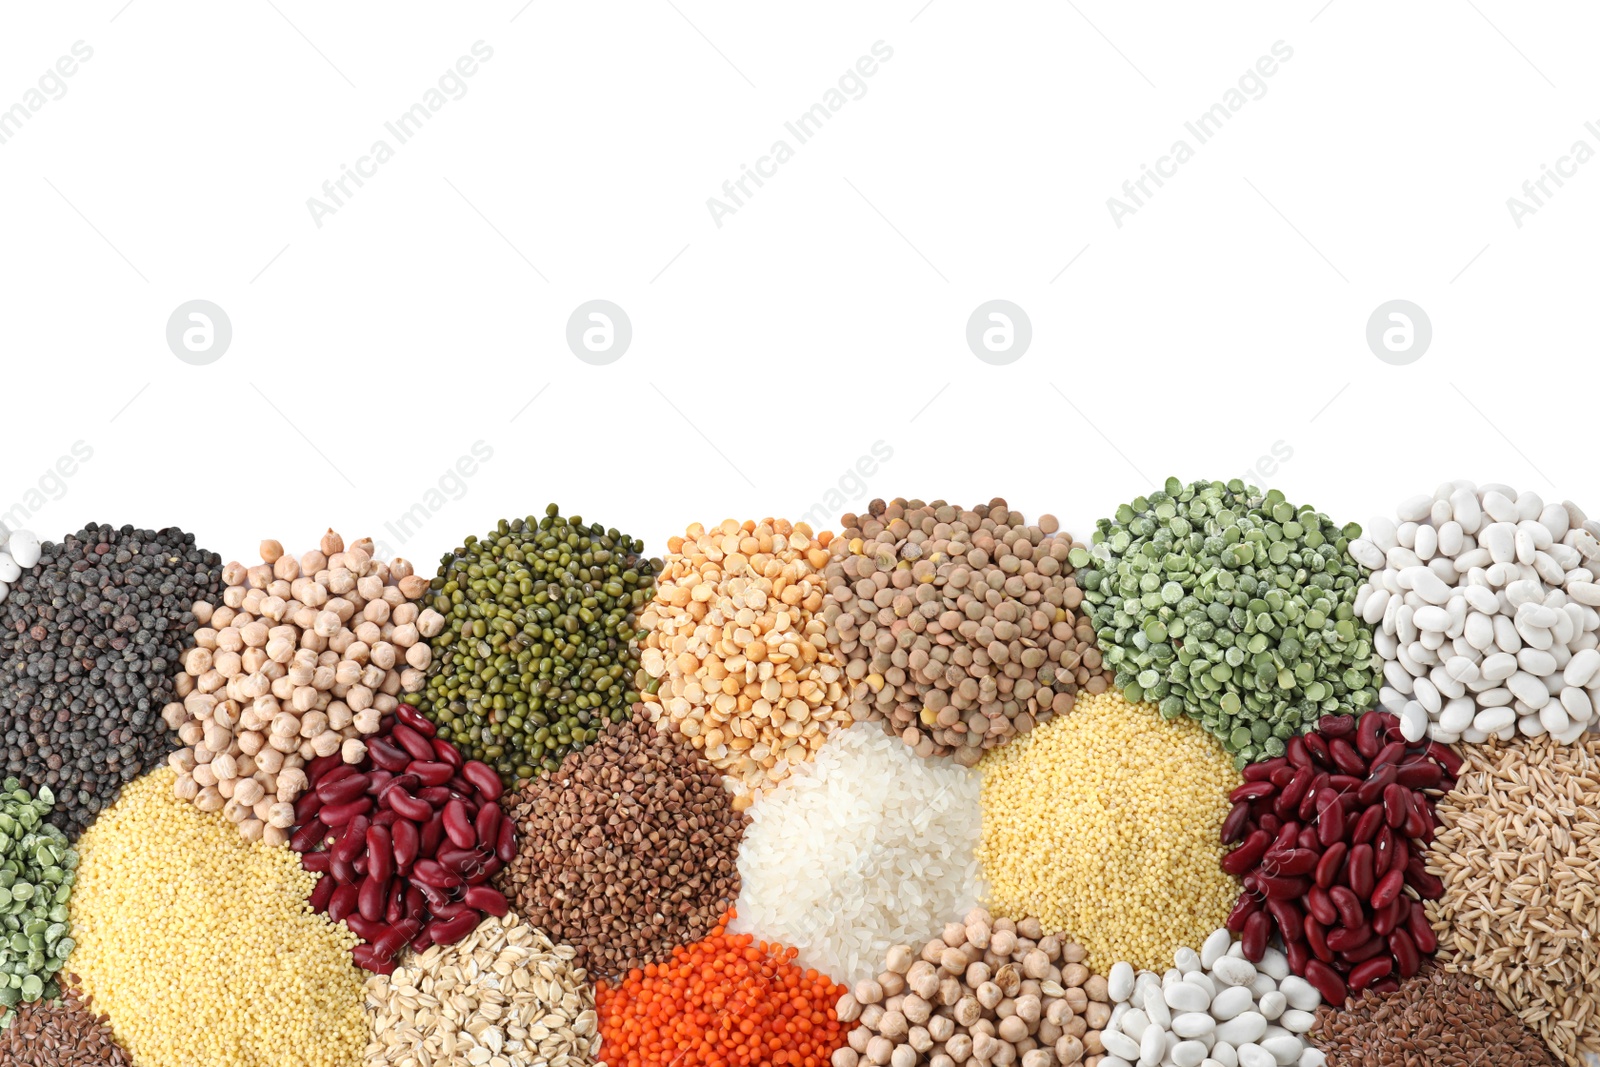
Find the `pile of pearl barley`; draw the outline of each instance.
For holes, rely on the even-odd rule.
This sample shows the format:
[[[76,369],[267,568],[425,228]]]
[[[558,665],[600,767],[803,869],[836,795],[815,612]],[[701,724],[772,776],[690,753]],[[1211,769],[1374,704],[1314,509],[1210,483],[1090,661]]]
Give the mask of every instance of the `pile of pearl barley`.
[[[1031,526],[1001,498],[969,510],[940,501],[873,500],[866,515],[842,517],[843,532],[830,543],[828,602],[823,610],[829,643],[845,655],[852,718],[880,722],[923,756],[952,756],[963,766],[974,766],[985,752],[1071,709],[1080,692],[1100,693],[1109,685],[1087,615],[1078,611],[1083,598],[1067,557],[1076,544],[1048,514]]]

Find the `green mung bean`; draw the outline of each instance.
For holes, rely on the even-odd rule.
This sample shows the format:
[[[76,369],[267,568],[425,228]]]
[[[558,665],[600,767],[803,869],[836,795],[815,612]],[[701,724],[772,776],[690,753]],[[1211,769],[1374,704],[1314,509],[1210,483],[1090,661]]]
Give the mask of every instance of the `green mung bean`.
[[[1286,741],[1330,713],[1359,713],[1373,707],[1377,693],[1371,631],[1354,612],[1355,593],[1367,575],[1346,550],[1361,529],[1353,523],[1340,528],[1312,507],[1291,505],[1277,489],[1265,493],[1240,481],[1183,483],[1169,477],[1164,488],[1119,507],[1113,517],[1099,521],[1090,547],[1074,549],[1073,559],[1105,661],[1128,699],[1155,702],[1166,719],[1188,714],[1219,739],[1239,765],[1284,754]]]
[[[624,722],[640,696],[631,683],[637,673],[636,615],[651,598],[658,562],[644,557],[642,542],[577,517],[562,518],[552,503],[543,518],[504,520],[484,538],[471,537],[443,560],[425,601],[447,621],[431,642],[435,660],[423,692],[404,697],[439,727],[439,735],[457,745],[468,759],[478,759],[496,768],[509,786],[558,767],[564,755],[594,740],[606,724]]]
[[[20,779],[12,776],[4,780],[0,801],[0,1029],[7,1028],[15,1017],[14,1008],[20,1003],[56,999],[61,993],[56,976],[75,945],[68,919],[67,902],[77,875],[78,855],[61,829],[45,821],[56,801],[49,787],[41,785],[36,796],[21,787]]]

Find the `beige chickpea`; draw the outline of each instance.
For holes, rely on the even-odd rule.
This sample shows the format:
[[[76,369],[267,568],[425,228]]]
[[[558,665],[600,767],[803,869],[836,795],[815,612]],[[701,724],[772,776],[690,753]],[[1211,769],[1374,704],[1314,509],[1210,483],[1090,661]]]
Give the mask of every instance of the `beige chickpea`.
[[[180,773],[174,781],[174,795],[181,799],[193,801],[198,795],[201,787],[189,773]]]
[[[348,764],[358,764],[365,758],[368,748],[360,739],[350,738],[343,741],[339,749],[342,761]]]
[[[963,996],[966,991],[958,977],[945,975],[940,980],[938,996],[939,1002],[943,1007],[951,1007]]]
[[[387,672],[381,668],[369,663],[363,668],[359,684],[367,688],[375,691],[380,687]]]
[[[282,802],[291,803],[307,788],[307,779],[302,769],[290,767],[285,767],[278,775],[277,782],[278,790],[277,797]]]
[[[334,685],[349,686],[359,683],[362,665],[354,660],[342,659],[335,668]]]
[[[415,668],[408,668],[400,672],[401,691],[408,693],[418,692],[422,690],[426,683],[426,672]]]
[[[270,775],[277,775],[284,765],[284,754],[275,748],[269,746],[259,749],[254,757],[258,771],[264,772]]]
[[[964,975],[964,980],[968,986],[974,989],[990,979],[992,972],[988,964],[980,960],[970,963]]]
[[[291,701],[295,687],[292,681],[285,674],[271,679],[270,689],[273,696],[280,701],[287,703]]]
[[[362,661],[370,660],[370,647],[382,639],[382,628],[378,624],[364,620],[358,622],[350,628],[359,643],[366,646],[367,651]]]
[[[868,1044],[873,1035],[866,1027],[857,1027],[848,1033],[847,1040],[849,1047],[860,1055],[864,1055]]]
[[[882,1004],[869,1004],[862,1007],[860,1019],[861,1027],[875,1032],[885,1010]]]
[[[955,1031],[955,1020],[947,1015],[931,1015],[925,1024],[930,1034],[936,1042],[944,1042],[949,1040]]]
[[[885,971],[876,978],[886,997],[894,997],[904,993],[906,989],[906,983],[904,975],[891,971]]]
[[[237,777],[237,766],[234,757],[225,752],[216,755],[209,761],[209,766],[220,782]]]
[[[423,576],[413,574],[402,579],[396,583],[399,591],[407,600],[415,600],[421,597],[428,590],[429,580]]]
[[[292,804],[281,802],[274,802],[271,807],[266,821],[269,826],[285,829],[292,827],[295,821],[294,808]]]
[[[833,1051],[830,1059],[831,1067],[859,1067],[859,1054],[853,1049],[846,1045]]]
[[[365,686],[357,684],[351,686],[344,698],[347,705],[354,711],[358,713],[372,707],[374,694],[372,690]]]
[[[288,735],[269,734],[268,739],[268,745],[275,750],[286,756],[299,750],[301,741],[297,734]]]
[[[322,712],[309,710],[301,717],[299,733],[303,738],[312,739],[329,730],[328,716]]]
[[[1094,1031],[1103,1030],[1109,1022],[1111,1014],[1111,1005],[1098,1001],[1091,1001],[1081,1017],[1089,1029]]]
[[[419,634],[425,638],[431,638],[441,633],[447,621],[444,616],[430,607],[420,612],[416,623]]]
[[[316,689],[309,685],[300,685],[293,689],[290,696],[290,703],[294,712],[304,715],[311,712],[316,707],[321,694]]]
[[[192,751],[186,748],[173,751],[168,758],[168,765],[181,776],[190,774],[197,764]]]
[[[405,650],[405,660],[410,666],[419,670],[426,670],[432,662],[432,647],[423,643],[416,643]]]
[[[890,1061],[890,1067],[915,1067],[918,1056],[916,1049],[908,1044],[896,1045],[891,1054]]]
[[[1022,962],[1022,971],[1028,977],[1034,979],[1041,979],[1047,976],[1051,967],[1049,956],[1041,950],[1036,948],[1027,953]]]
[[[252,778],[239,780],[233,791],[233,799],[246,806],[253,807],[265,794],[265,789]]]
[[[395,666],[399,653],[395,645],[381,639],[374,642],[371,647],[370,660],[371,667],[387,673]]]
[[[357,732],[364,736],[377,732],[381,721],[381,713],[374,708],[362,710],[354,715],[353,725]]]
[[[874,1036],[869,1040],[866,1052],[866,1058],[868,1062],[879,1067],[888,1064],[895,1046],[889,1039],[881,1036]]]
[[[193,746],[203,741],[204,735],[204,725],[197,721],[192,720],[181,725],[177,731],[180,741],[189,746]]]
[[[1085,991],[1079,987],[1072,987],[1065,990],[1062,998],[1072,1013],[1081,1014],[1085,1011],[1089,1003],[1089,999]]]
[[[218,780],[208,764],[198,763],[190,773],[195,780],[202,788],[209,787],[215,787]]]
[[[307,744],[316,757],[330,756],[341,751],[343,740],[337,732],[331,731],[326,731],[305,742],[300,749],[301,755],[305,756]]]
[[[946,1054],[957,1064],[964,1063],[973,1053],[973,1038],[967,1034],[961,1033],[956,1033],[944,1042]]]
[[[238,778],[252,777],[259,772],[253,756],[241,754],[234,754]]]
[[[853,992],[856,999],[861,1005],[869,1005],[879,1003],[883,998],[883,991],[881,986],[875,981],[871,979],[862,979],[856,983]]]
[[[1094,1002],[1107,1003],[1109,998],[1107,977],[1100,975],[1091,975],[1085,982],[1083,987],[1090,1000]]]
[[[235,823],[241,822],[250,815],[249,809],[224,793],[225,801],[222,810],[223,815]]]
[[[194,803],[200,810],[211,812],[218,811],[223,808],[225,801],[219,792],[212,786],[202,786],[194,799]]]
[[[906,1017],[899,1011],[889,1010],[880,1018],[877,1028],[882,1035],[894,1041],[903,1038],[908,1033],[908,1023]]]

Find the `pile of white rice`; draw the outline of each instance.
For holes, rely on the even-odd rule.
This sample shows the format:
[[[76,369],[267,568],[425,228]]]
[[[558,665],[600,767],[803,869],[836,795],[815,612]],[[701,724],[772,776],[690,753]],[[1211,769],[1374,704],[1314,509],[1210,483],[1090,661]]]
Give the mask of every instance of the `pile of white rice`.
[[[898,944],[922,945],[975,905],[983,893],[975,850],[980,838],[979,774],[945,759],[922,759],[876,724],[864,723],[833,733],[811,763],[804,764],[755,804],[737,862],[742,881],[734,930],[799,948],[798,962],[848,984],[882,973],[888,948]]]

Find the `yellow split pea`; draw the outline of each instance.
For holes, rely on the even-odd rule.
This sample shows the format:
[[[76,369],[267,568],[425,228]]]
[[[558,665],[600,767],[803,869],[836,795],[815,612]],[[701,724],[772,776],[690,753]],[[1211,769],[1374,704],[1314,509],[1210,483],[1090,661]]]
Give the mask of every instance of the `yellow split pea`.
[[[288,849],[244,841],[233,822],[218,813],[205,813],[173,794],[174,771],[163,767],[128,785],[79,840],[80,868],[70,905],[76,948],[69,963],[99,1010],[109,1014],[114,1033],[141,1067],[357,1067],[367,1042],[363,980],[349,957],[356,936],[312,911],[306,900],[317,876],[301,870],[297,855]]]
[[[996,914],[1037,916],[1046,928],[1064,931],[1088,950],[1087,966],[1103,974],[1118,960],[1160,973],[1170,967],[1175,948],[1198,945],[1225,921],[1240,887],[1221,867],[1220,827],[1230,808],[1228,793],[1242,781],[1229,756],[1198,724],[1186,718],[1164,721],[1152,704],[1130,704],[1116,691],[1080,696],[1071,712],[988,754],[981,760],[983,827],[979,856],[991,891],[989,906]]]

